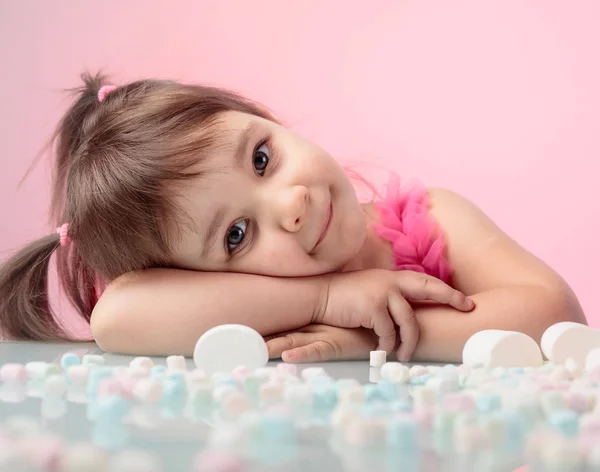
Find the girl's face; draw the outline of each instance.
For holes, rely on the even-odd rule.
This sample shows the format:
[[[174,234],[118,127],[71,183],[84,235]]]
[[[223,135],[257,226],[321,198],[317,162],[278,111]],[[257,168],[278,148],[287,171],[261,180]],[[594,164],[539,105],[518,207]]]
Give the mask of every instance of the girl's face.
[[[184,229],[174,248],[172,264],[181,268],[208,271],[225,271],[278,276],[302,276],[322,274],[339,270],[359,252],[365,240],[367,232],[366,218],[347,175],[336,161],[322,149],[283,126],[258,117],[237,112],[227,112],[222,115],[222,142],[214,148],[214,153],[199,164],[199,169],[209,170],[179,191],[177,202],[194,223]]]

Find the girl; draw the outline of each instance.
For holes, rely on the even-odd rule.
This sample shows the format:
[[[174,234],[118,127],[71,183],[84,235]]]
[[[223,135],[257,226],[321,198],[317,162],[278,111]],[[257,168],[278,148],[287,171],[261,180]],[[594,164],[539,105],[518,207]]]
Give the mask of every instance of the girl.
[[[55,135],[57,160],[51,209],[58,231],[28,245],[5,264],[0,275],[0,321],[5,334],[18,339],[55,340],[68,338],[48,305],[47,278],[50,256],[55,253],[61,284],[82,317],[89,321],[94,339],[103,350],[133,355],[191,354],[198,336],[216,324],[241,323],[254,328],[267,338],[271,356],[294,362],[363,358],[375,347],[394,353],[402,360],[460,361],[464,342],[478,330],[492,328],[523,331],[538,340],[546,327],[561,320],[586,321],[576,297],[560,276],[505,235],[472,202],[444,189],[403,188],[392,177],[384,194],[371,204],[360,205],[346,171],[324,150],[279,124],[262,106],[227,91],[167,81],[143,80],[116,87],[107,85],[103,77],[84,75],[78,98],[65,115]]]

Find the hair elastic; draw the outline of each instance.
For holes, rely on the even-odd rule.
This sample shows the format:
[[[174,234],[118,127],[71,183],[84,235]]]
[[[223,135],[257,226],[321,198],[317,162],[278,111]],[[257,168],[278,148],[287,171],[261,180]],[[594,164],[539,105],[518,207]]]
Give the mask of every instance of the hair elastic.
[[[68,231],[69,225],[68,223],[64,223],[63,225],[56,229],[56,233],[59,234],[60,238],[60,245],[64,247],[65,246],[69,245],[72,241],[72,240],[68,235]]]
[[[117,88],[117,86],[113,85],[104,85],[99,89],[98,94],[98,101],[102,103],[106,96]]]

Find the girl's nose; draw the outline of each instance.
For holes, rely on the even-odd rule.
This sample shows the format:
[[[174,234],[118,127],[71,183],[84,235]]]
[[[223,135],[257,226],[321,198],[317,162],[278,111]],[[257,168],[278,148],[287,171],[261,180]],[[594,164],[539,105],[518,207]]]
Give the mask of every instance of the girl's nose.
[[[304,224],[307,206],[309,198],[309,190],[304,186],[296,185],[279,195],[278,210],[280,225],[286,230],[290,232],[295,232],[301,229]]]

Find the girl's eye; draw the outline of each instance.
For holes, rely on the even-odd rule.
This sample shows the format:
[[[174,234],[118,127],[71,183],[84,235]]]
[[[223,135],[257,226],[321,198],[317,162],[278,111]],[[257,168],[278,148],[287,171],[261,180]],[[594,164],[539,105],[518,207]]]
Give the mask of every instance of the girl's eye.
[[[248,223],[248,220],[242,220],[235,223],[228,231],[226,237],[226,241],[227,247],[229,252],[232,252],[241,244],[245,237]]]
[[[270,156],[270,152],[269,148],[267,144],[263,144],[259,147],[258,147],[254,153],[253,160],[253,165],[258,175],[261,176],[263,175],[268,165]]]

